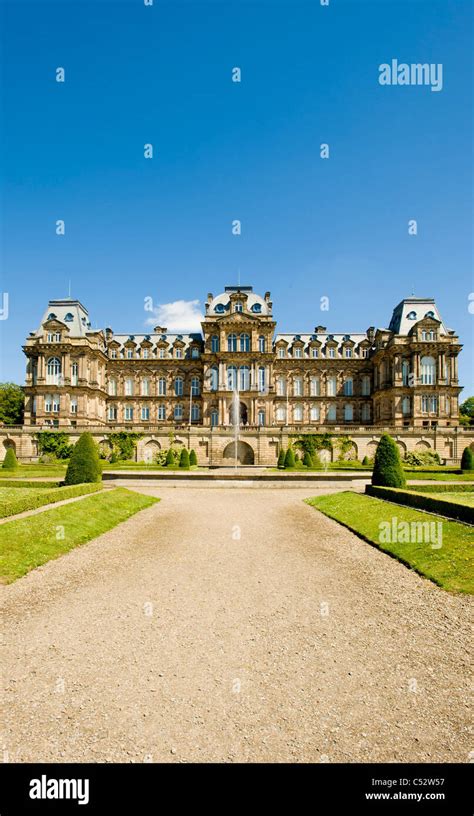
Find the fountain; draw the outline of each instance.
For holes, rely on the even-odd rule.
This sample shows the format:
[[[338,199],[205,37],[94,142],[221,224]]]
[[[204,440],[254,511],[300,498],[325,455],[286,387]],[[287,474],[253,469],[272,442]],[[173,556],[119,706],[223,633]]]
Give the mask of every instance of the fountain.
[[[238,463],[238,445],[239,437],[240,415],[240,399],[238,387],[238,381],[236,376],[234,384],[232,400],[232,421],[234,432],[234,441],[235,463],[235,469],[237,469]]]

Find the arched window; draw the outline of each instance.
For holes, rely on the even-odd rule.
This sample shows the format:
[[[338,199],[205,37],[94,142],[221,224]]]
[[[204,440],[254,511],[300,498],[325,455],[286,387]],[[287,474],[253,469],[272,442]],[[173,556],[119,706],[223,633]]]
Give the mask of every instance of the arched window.
[[[265,338],[262,334],[258,339],[258,351],[262,353],[264,353],[266,348],[265,339]]]
[[[349,377],[345,379],[344,384],[344,395],[347,396],[352,396],[353,394],[353,378]]]
[[[47,319],[49,320],[53,320],[57,318],[56,314],[54,313],[49,313]]]
[[[191,411],[191,421],[195,422],[199,420],[200,416],[200,410],[199,405],[198,405],[194,403],[192,406]]]
[[[405,415],[410,415],[411,411],[411,402],[410,397],[406,396],[402,398],[402,414]]]
[[[232,365],[227,367],[227,386],[229,390],[234,390],[237,386],[237,367]]]
[[[141,382],[141,395],[144,396],[149,396],[150,392],[150,383],[148,378],[143,378]]]
[[[164,377],[160,377],[158,381],[158,395],[162,396],[166,395],[166,378]]]
[[[310,381],[310,396],[320,396],[320,382],[319,377],[311,376]]]
[[[276,421],[279,422],[286,422],[286,407],[284,406],[278,406],[276,410]]]
[[[362,396],[366,396],[370,395],[370,377],[366,375],[362,377],[361,390]]]
[[[337,382],[337,380],[335,376],[330,376],[327,380],[327,395],[330,396],[336,396]]]
[[[336,406],[334,405],[329,405],[328,407],[327,416],[327,420],[331,422],[336,421],[337,416],[336,411]]]
[[[78,384],[78,371],[79,369],[78,362],[72,362],[71,367],[71,385],[74,385],[73,386]]]
[[[408,386],[409,384],[410,365],[409,361],[404,359],[402,362],[402,382],[404,386]]]
[[[294,396],[303,396],[303,377],[301,376],[297,376],[293,378],[293,392]]]
[[[176,377],[175,379],[174,388],[175,396],[182,396],[183,394],[183,378],[181,377]]]
[[[239,370],[239,390],[244,391],[249,390],[250,386],[250,368],[247,366],[241,366]]]
[[[179,421],[183,419],[183,407],[181,404],[177,404],[174,408],[174,417],[175,421]]]
[[[211,413],[211,426],[214,427],[218,425],[218,411],[216,410],[212,410]]]
[[[276,390],[277,396],[286,396],[287,386],[287,382],[286,377],[280,376],[279,376],[276,381]]]
[[[249,352],[250,350],[250,337],[247,333],[242,333],[240,336],[240,352]]]
[[[209,386],[211,391],[218,391],[218,368],[216,365],[211,367],[210,371],[209,380]]]
[[[266,388],[266,386],[265,367],[261,366],[258,370],[258,389],[260,393],[261,393],[265,392]]]
[[[196,376],[192,378],[191,383],[191,392],[192,396],[199,396],[200,394],[200,382],[199,377]]]
[[[213,335],[211,338],[211,353],[215,353],[219,352],[220,348],[219,338],[218,335]]]
[[[133,395],[133,378],[126,378],[125,381],[125,396],[129,396]]]
[[[310,421],[315,422],[315,421],[319,421],[320,415],[320,410],[318,406],[314,405],[313,404],[310,408]]]
[[[236,352],[237,350],[237,336],[234,334],[229,334],[227,340],[227,350],[230,352]]]
[[[353,421],[353,406],[347,403],[344,407],[344,420],[345,422],[349,422]]]
[[[48,360],[47,365],[47,383],[59,385],[60,384],[61,370],[61,363],[59,358],[53,357]]]
[[[429,356],[425,356],[421,358],[421,383],[425,385],[430,385],[435,384],[436,370],[436,364],[434,358]]]
[[[303,407],[300,405],[295,405],[293,409],[293,418],[295,422],[299,422],[303,420]]]
[[[72,322],[74,318],[72,314],[73,313],[67,313],[64,318],[64,321],[67,322]]]
[[[158,407],[157,413],[157,417],[159,421],[164,421],[166,418],[166,406],[163,404],[159,404]]]
[[[114,396],[118,395],[117,394],[117,383],[115,379],[110,379],[108,385],[108,391],[109,395]]]

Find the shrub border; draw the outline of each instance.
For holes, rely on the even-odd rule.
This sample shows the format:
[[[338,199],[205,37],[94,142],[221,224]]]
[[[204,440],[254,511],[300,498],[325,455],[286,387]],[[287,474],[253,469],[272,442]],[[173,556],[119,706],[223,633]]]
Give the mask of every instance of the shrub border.
[[[396,488],[368,485],[365,489],[366,494],[381,499],[393,502],[399,504],[430,512],[470,524],[474,524],[474,508],[441,499],[436,499],[422,493]]]

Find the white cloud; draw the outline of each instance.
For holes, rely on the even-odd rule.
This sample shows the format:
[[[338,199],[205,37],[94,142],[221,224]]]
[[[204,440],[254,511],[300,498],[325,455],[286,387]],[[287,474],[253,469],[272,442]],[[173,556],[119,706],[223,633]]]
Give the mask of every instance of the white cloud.
[[[153,317],[147,318],[146,324],[155,326],[157,325],[166,327],[171,332],[201,332],[201,322],[204,317],[200,309],[200,300],[194,300],[188,301],[182,300],[178,300],[173,302],[165,304],[158,304],[153,310]]]

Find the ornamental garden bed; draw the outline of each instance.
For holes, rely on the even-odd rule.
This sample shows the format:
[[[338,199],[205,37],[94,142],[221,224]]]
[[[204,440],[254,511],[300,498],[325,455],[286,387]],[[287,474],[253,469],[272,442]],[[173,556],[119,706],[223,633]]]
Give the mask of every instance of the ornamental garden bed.
[[[433,513],[469,524],[474,524],[474,507],[461,500],[456,501],[455,497],[445,498],[439,490],[439,485],[436,493],[427,493],[423,491],[418,491],[416,487],[405,489],[367,485],[364,491],[370,496]]]

